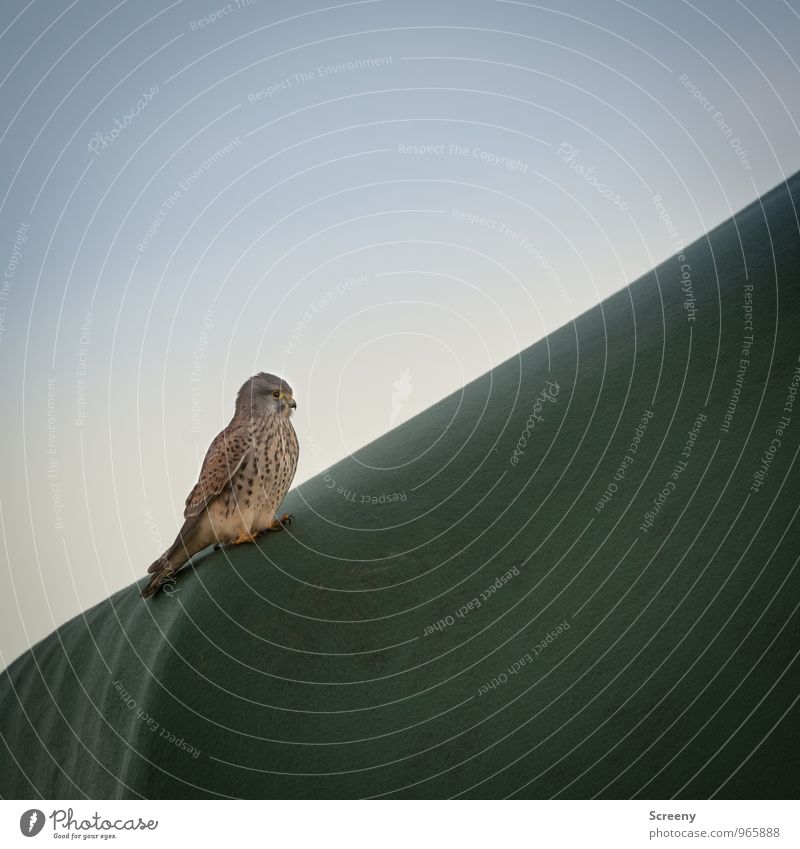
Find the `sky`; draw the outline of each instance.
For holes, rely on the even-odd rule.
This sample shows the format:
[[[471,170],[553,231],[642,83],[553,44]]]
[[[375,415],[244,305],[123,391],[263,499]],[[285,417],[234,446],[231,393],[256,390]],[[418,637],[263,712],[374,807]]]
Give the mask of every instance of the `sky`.
[[[137,579],[174,536],[209,442],[231,418],[236,389],[258,370],[278,373],[293,385],[301,456],[296,483],[308,479],[582,313],[800,169],[800,3],[569,0],[559,2],[368,0],[349,2],[70,2],[4,0],[0,16],[0,376],[2,429],[0,495],[0,664],[5,665],[64,621]]]

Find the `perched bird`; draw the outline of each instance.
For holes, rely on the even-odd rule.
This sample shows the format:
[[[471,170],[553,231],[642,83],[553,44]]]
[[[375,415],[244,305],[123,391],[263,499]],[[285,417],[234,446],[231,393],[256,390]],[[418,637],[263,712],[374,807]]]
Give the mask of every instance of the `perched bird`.
[[[298,462],[299,445],[290,417],[296,406],[291,387],[278,376],[262,372],[249,379],[238,391],[234,416],[226,428],[215,437],[206,454],[197,483],[187,498],[184,514],[185,521],[174,542],[147,570],[152,576],[140,594],[146,598],[153,595],[196,553],[212,544],[253,542],[260,533],[280,529],[293,519],[288,513],[278,519],[276,513],[292,482]]]

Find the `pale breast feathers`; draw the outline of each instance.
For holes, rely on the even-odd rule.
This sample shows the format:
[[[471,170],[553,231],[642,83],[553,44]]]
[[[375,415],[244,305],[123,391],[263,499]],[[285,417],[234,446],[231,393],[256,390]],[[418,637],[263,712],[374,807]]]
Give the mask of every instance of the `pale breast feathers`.
[[[299,455],[299,442],[295,431],[291,423],[287,420],[285,425],[284,440],[284,447],[288,478],[288,485],[290,485],[294,476],[297,467]]]

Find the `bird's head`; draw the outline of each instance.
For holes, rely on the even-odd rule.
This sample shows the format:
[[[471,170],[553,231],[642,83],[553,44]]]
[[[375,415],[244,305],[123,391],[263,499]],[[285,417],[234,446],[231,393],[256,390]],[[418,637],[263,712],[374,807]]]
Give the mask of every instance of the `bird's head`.
[[[272,374],[262,372],[254,376],[244,383],[238,393],[236,401],[236,412],[242,414],[257,417],[271,414],[289,417],[297,406],[293,398],[293,391],[287,382]]]

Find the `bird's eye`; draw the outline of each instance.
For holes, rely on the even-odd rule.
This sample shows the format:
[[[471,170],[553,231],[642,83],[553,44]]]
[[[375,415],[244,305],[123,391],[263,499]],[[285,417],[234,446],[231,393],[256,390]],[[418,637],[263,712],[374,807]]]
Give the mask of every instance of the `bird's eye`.
[[[280,392],[277,390],[272,392],[272,396],[276,399],[279,399],[280,397]]]

